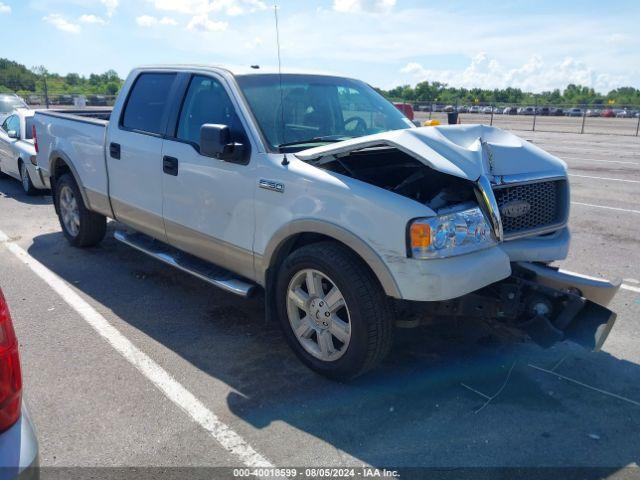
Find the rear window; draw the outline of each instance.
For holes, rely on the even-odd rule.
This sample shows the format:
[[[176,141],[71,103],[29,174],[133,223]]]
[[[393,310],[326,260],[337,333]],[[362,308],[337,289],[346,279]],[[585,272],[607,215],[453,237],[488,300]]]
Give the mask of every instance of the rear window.
[[[144,73],[138,77],[129,96],[122,119],[122,127],[132,130],[160,135],[164,133],[165,115],[170,90],[176,75],[175,73]]]
[[[35,122],[34,121],[34,117],[26,117],[25,120],[25,139],[33,139],[33,127]]]

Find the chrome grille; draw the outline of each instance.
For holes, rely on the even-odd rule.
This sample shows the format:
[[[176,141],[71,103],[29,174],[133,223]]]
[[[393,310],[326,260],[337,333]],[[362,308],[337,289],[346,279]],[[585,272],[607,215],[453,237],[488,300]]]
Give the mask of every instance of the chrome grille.
[[[562,179],[510,185],[502,185],[494,187],[494,192],[501,216],[505,238],[531,233],[531,234],[550,230],[561,225],[566,222],[567,208],[567,189],[566,180]]]

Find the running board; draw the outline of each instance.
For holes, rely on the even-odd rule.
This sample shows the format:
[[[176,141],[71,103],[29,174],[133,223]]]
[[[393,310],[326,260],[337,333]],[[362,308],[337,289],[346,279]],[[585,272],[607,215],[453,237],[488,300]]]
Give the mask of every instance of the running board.
[[[179,269],[226,291],[244,297],[250,297],[255,289],[256,285],[238,276],[227,270],[182,251],[146,235],[138,232],[132,233],[117,230],[114,234],[116,240],[174,267]]]

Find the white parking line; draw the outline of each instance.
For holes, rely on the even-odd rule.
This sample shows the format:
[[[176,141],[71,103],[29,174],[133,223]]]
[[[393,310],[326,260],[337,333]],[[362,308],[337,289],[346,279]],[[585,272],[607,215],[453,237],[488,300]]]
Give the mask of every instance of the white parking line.
[[[576,202],[572,201],[571,204],[596,208],[606,209],[610,210],[627,212],[632,213],[640,214],[640,210],[629,209],[599,205],[580,202]]]
[[[596,179],[608,181],[616,181],[630,183],[640,183],[640,180],[634,180],[624,179],[605,177],[591,176],[583,175],[571,174],[567,174],[571,177],[578,177],[583,178]]]
[[[123,357],[144,375],[149,380],[170,400],[186,413],[205,430],[226,450],[234,455],[247,467],[273,467],[272,463],[251,447],[242,437],[223,422],[187,389],[176,380],[165,370],[139,349],[92,307],[63,280],[32,257],[18,245],[10,241],[6,234],[0,231],[0,244],[4,244],[8,250],[26,265],[39,277],[44,281],[100,335]]]
[[[620,164],[633,165],[640,166],[640,162],[623,161],[615,160],[605,160],[589,159],[581,157],[577,157],[569,156],[555,153],[553,154],[557,156],[563,160],[577,161],[591,163],[595,162],[598,163],[613,163]]]
[[[640,288],[638,287],[633,286],[625,284],[622,284],[621,287],[623,289],[631,291],[638,293],[640,293]]]

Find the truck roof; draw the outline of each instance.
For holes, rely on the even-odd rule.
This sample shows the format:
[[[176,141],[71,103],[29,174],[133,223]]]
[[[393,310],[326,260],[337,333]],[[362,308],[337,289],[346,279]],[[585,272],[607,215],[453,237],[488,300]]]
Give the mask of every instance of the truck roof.
[[[233,65],[199,64],[153,64],[140,66],[135,70],[156,69],[179,70],[199,69],[203,70],[224,71],[234,76],[254,75],[265,74],[279,74],[278,68],[273,66]],[[335,77],[352,78],[341,74],[323,71],[286,68],[282,67],[282,74],[293,74],[316,75]]]

